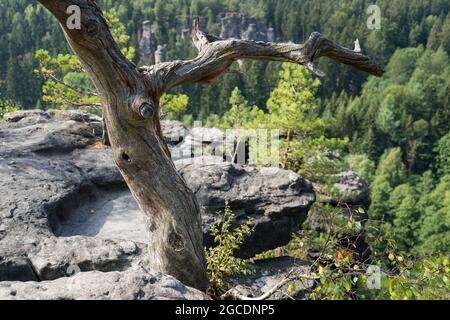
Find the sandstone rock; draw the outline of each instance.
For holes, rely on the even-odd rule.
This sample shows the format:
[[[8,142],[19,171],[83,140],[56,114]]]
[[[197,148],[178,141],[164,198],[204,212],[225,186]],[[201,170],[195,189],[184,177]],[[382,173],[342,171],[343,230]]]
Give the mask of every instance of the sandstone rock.
[[[89,237],[79,237],[74,240],[56,237],[57,229],[65,212],[95,196],[104,188],[115,188],[124,185],[123,179],[113,164],[109,150],[86,148],[96,143],[101,135],[101,118],[78,111],[58,112],[33,110],[7,114],[4,122],[0,127],[0,135],[2,143],[0,150],[0,223],[3,227],[0,233],[0,281],[11,280],[30,281],[38,279],[45,280],[65,276],[66,268],[71,265],[80,265],[81,271],[98,270],[107,271],[120,270],[130,265],[141,256],[141,249],[129,254],[120,248],[120,240],[97,239]],[[137,248],[142,248],[142,244],[135,244]],[[83,255],[88,250],[90,255]]]
[[[301,300],[306,299],[314,286],[314,281],[298,277],[299,276],[310,275],[311,271],[310,265],[303,261],[290,257],[283,257],[258,261],[255,264],[250,275],[238,277],[231,280],[232,286],[243,296],[254,298],[259,297],[271,290],[286,279],[292,279],[276,291],[268,300],[288,300],[292,299]]]
[[[137,298],[123,288],[113,294],[107,284],[97,284],[110,293],[95,293],[93,279],[117,279],[134,286],[128,275],[144,260],[146,237],[142,213],[133,198],[112,159],[111,151],[99,143],[102,133],[102,123],[99,117],[76,111],[44,111],[34,110],[5,115],[5,122],[0,125],[0,242],[0,281],[32,281],[28,284],[2,282],[0,292],[8,297],[12,291],[16,298],[27,298],[34,294],[34,298],[111,298]],[[216,210],[222,210],[227,198],[236,214],[236,226],[251,216],[254,220],[255,232],[238,253],[246,257],[286,244],[292,233],[306,217],[309,208],[314,201],[314,194],[311,184],[294,173],[278,169],[261,169],[226,163],[220,158],[204,157],[191,163],[191,159],[176,160],[177,167],[197,196],[203,215],[206,244],[213,245],[209,232],[210,224],[217,221]],[[70,293],[64,291],[64,286],[73,278],[67,278],[75,271],[80,271],[80,281],[86,284],[86,289]],[[195,129],[188,134],[194,139],[201,134],[210,145],[221,132],[217,129]],[[187,130],[180,122],[163,122],[164,137],[171,140],[173,132]],[[140,298],[162,297],[144,282]],[[167,297],[185,297],[189,289],[179,294],[170,290]],[[180,147],[188,137],[173,141],[173,148]]]
[[[196,157],[200,157],[203,155],[210,155],[210,156],[222,154],[223,153],[222,149],[221,149],[224,143],[224,133],[222,130],[215,128],[194,128],[189,131],[189,134],[184,137],[183,142],[178,145],[172,149],[172,156],[173,160],[186,159],[190,159]]]
[[[351,170],[347,170],[334,176],[336,180],[333,187],[337,191],[336,195],[323,195],[322,200],[323,202],[335,204],[342,203],[353,205],[369,206],[370,202],[370,192],[369,187],[366,181],[365,181],[354,172]]]
[[[252,216],[254,232],[241,248],[238,254],[243,257],[250,257],[258,253],[282,246],[289,242],[292,234],[306,218],[309,209],[316,199],[311,184],[293,172],[275,168],[240,167],[231,163],[225,163],[221,158],[213,157],[202,157],[200,158],[175,161],[177,168],[197,197],[202,213],[204,236],[206,245],[213,246],[213,240],[209,234],[211,224],[218,220],[217,211],[224,209],[225,200],[228,200],[231,208],[236,216],[236,226],[245,221]]]
[[[205,294],[197,290],[187,287],[173,277],[153,272],[141,266],[137,266],[122,272],[101,272],[97,271],[76,273],[73,277],[60,278],[52,281],[32,282],[0,282],[0,300],[207,300],[208,298]]]
[[[151,29],[151,21],[147,20],[143,22],[141,36],[139,40],[139,47],[141,55],[141,58],[144,64],[148,65],[152,62],[150,58],[153,57],[157,47],[157,42],[155,33]]]
[[[161,126],[165,140],[169,147],[173,147],[177,145],[182,142],[189,133],[189,131],[185,126],[184,124],[178,121],[168,120],[165,120],[161,121]]]
[[[45,112],[40,110],[31,110],[29,111],[20,111],[8,114],[4,117],[5,123],[0,129],[0,138],[1,144],[0,157],[22,157],[31,153],[40,154],[46,154],[67,153],[79,148],[83,148],[93,143],[102,133],[102,129],[101,118],[86,113],[73,111],[60,111],[56,112],[50,111]]]

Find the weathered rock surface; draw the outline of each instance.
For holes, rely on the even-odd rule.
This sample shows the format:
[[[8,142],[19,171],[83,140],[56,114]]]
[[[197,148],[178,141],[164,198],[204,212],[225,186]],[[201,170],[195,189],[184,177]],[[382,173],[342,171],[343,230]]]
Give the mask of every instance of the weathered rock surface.
[[[123,272],[104,272],[94,271],[77,273],[71,277],[60,278],[52,281],[34,282],[0,282],[0,300],[119,300],[207,300],[208,298],[205,294],[197,290],[187,287],[174,278],[160,273],[155,273],[140,266],[136,266]]]
[[[365,181],[354,172],[350,169],[340,173],[335,176],[336,181],[332,187],[337,191],[336,195],[324,195],[320,198],[322,202],[334,204],[345,203],[349,205],[353,205],[366,206],[370,205],[370,192],[369,187],[366,181]]]
[[[58,229],[71,209],[110,190],[123,189],[123,180],[112,162],[110,152],[104,149],[85,149],[96,144],[101,134],[101,118],[79,112],[63,112],[23,111],[7,115],[4,122],[0,127],[0,193],[0,281],[11,280],[29,281],[36,280],[50,280],[67,275],[67,269],[71,266],[77,266],[83,271],[99,270],[103,271],[122,270],[130,266],[140,259],[144,245],[140,243],[129,243],[118,237],[104,238],[82,237],[71,238],[57,237]]]
[[[278,289],[268,300],[283,300],[294,299],[299,300],[306,299],[308,295],[314,287],[314,281],[309,279],[302,278],[299,276],[309,276],[311,273],[311,268],[309,264],[300,260],[287,256],[283,257],[257,261],[252,269],[252,273],[248,276],[244,276],[232,279],[231,282],[235,290],[244,296],[254,298],[260,297],[268,292],[287,279],[291,279]]]
[[[257,41],[273,42],[276,40],[274,28],[268,28],[266,22],[261,18],[253,16],[248,16],[244,14],[235,12],[222,12],[216,18],[215,23],[220,30],[220,37],[225,38],[234,38]],[[148,20],[143,22],[141,31],[138,33],[138,37],[140,56],[144,64],[149,65],[154,62],[158,63],[163,61],[158,60],[157,47],[163,45],[156,36],[156,32],[151,28],[151,21]],[[178,16],[175,22],[177,35],[179,40],[186,41],[191,45],[191,35],[193,30],[194,20],[195,16],[186,15],[184,16]],[[200,26],[203,31],[206,27],[208,22],[207,16],[199,16]]]
[[[140,270],[134,279],[130,270],[135,270],[144,258],[146,235],[142,221],[142,214],[126,186],[112,159],[110,150],[101,146],[102,124],[100,117],[77,111],[46,111],[32,110],[8,114],[0,127],[0,281],[0,297],[27,298],[34,292],[34,298],[106,298],[187,298],[191,290],[177,286],[166,296],[162,292],[165,276],[157,277],[153,287],[146,283],[147,272]],[[248,256],[286,244],[292,233],[306,217],[309,208],[315,199],[311,184],[292,172],[276,169],[260,169],[225,163],[219,158],[201,158],[191,163],[187,160],[176,161],[177,167],[197,196],[203,215],[206,244],[213,245],[208,233],[210,224],[216,221],[215,211],[223,209],[226,198],[235,212],[237,225],[251,216],[254,220],[255,233],[240,250],[240,256]],[[173,139],[173,133],[186,128],[179,123],[166,121],[163,125],[164,135],[174,148],[183,143],[186,137]],[[66,278],[75,271],[81,271],[76,276],[83,288],[69,293],[63,288],[73,278]],[[108,285],[112,281],[126,283],[115,291]],[[29,283],[7,283],[3,281],[32,281]]]
[[[250,216],[253,220],[253,233],[240,248],[238,255],[244,257],[251,257],[259,253],[285,245],[290,241],[292,232],[298,229],[301,223],[306,219],[308,211],[316,198],[311,184],[293,172],[275,168],[240,167],[230,163],[226,163],[219,157],[201,157],[193,159],[175,161],[177,168],[197,197],[202,213],[205,244],[212,247],[214,243],[210,233],[210,227],[218,218],[217,211],[222,211],[227,200],[236,217],[236,226],[246,221]]]
[[[189,135],[189,131],[181,122],[177,121],[168,120],[166,121],[162,121],[161,125],[162,127],[163,134],[165,138],[165,140],[169,147],[173,147],[183,142],[186,136]]]
[[[175,145],[171,151],[173,160],[190,159],[204,155],[215,156],[223,155],[223,148],[225,141],[224,131],[216,128],[193,128],[184,136],[181,135],[181,143]],[[170,135],[172,141],[177,140],[177,133],[181,133],[186,132],[181,128],[172,130],[173,125],[169,126],[165,125],[167,133],[173,133]]]

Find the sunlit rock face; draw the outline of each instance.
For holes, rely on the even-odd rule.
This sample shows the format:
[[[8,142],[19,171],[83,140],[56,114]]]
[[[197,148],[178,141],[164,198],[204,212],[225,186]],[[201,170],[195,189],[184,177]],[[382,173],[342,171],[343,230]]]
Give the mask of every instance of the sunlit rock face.
[[[147,236],[143,229],[143,214],[135,203],[120,174],[113,163],[110,150],[101,146],[102,125],[100,117],[77,111],[49,112],[34,110],[17,112],[5,115],[5,120],[0,126],[0,299],[121,299],[209,299],[206,295],[194,289],[187,287],[174,278],[146,268],[145,245]]]
[[[217,35],[224,39],[229,38],[257,41],[274,42],[276,39],[274,28],[268,27],[264,20],[260,18],[235,12],[223,12],[216,17],[214,23],[215,27],[220,31]],[[143,22],[142,27],[138,34],[139,47],[140,57],[143,64],[148,65],[165,61],[165,44],[157,39],[155,31],[151,29],[152,21],[147,20]],[[191,38],[195,17],[191,16],[178,16],[176,23],[177,38],[179,42],[191,42]],[[199,18],[201,30],[206,30],[207,24],[207,18],[201,15]]]
[[[112,159],[111,150],[101,145],[102,121],[97,116],[77,111],[48,111],[32,110],[7,114],[0,130],[0,298],[28,297],[28,292],[36,292],[36,298],[83,298],[95,289],[92,278],[116,279],[134,285],[128,274],[135,272],[143,279],[157,279],[153,286],[144,286],[144,297],[161,295],[159,284],[175,280],[142,268],[148,236],[144,223],[144,214],[132,196]],[[226,162],[226,158],[211,152],[227,134],[216,128],[188,128],[178,121],[162,121],[163,135],[173,154],[184,155],[173,160],[177,169],[197,198],[202,217],[205,246],[215,246],[209,229],[218,218],[217,212],[224,209],[226,199],[235,215],[233,225],[238,226],[251,218],[254,231],[236,254],[241,257],[249,257],[287,244],[306,219],[318,230],[324,227],[321,212],[311,208],[318,193],[321,202],[335,206],[344,217],[363,222],[368,218],[359,208],[366,209],[370,202],[367,184],[350,170],[336,175],[335,187],[340,197],[323,194],[320,186],[312,184],[294,172],[275,168],[262,168]],[[278,277],[273,266],[281,268],[290,261],[280,260],[266,266],[259,266],[265,275],[260,275],[268,284],[251,288],[252,296],[263,292],[272,280]],[[204,297],[197,292],[178,283],[175,290],[164,294],[174,298]],[[87,288],[69,293],[61,290],[73,273],[80,273],[76,281]],[[100,299],[132,297],[134,293],[124,288],[119,295],[94,296]],[[18,284],[17,281],[47,281],[42,286]],[[204,152],[199,155],[191,150],[198,145]],[[255,279],[236,279],[237,283],[246,283]],[[361,233],[353,236],[363,239]],[[362,241],[360,250],[365,249]]]
[[[233,38],[257,41],[274,41],[275,37],[273,28],[268,28],[264,21],[259,18],[245,15],[241,13],[227,12],[218,15],[217,21],[219,21],[221,29],[220,38]]]
[[[98,271],[106,273],[118,272],[117,277],[126,277],[127,272],[141,263],[145,258],[147,238],[144,225],[143,213],[133,198],[112,159],[111,151],[100,143],[102,132],[102,123],[100,117],[77,111],[50,112],[35,110],[8,114],[0,127],[0,257],[0,281],[52,281],[72,275],[74,271],[85,273]],[[316,198],[311,184],[293,172],[277,169],[264,169],[224,162],[222,158],[205,156],[194,159],[180,159],[175,162],[177,168],[197,197],[203,217],[203,229],[206,246],[214,245],[209,233],[211,224],[217,220],[216,212],[223,210],[226,198],[236,215],[235,225],[239,225],[251,217],[255,228],[254,232],[237,254],[247,257],[288,243],[292,234],[306,218],[309,208]],[[164,135],[172,150],[184,142],[191,132],[179,122],[163,122]],[[24,288],[9,284],[5,287],[20,292]],[[58,296],[59,281],[55,286],[55,296]],[[90,275],[80,281],[89,283]]]
[[[210,226],[219,219],[217,212],[223,211],[225,202],[227,200],[235,215],[235,225],[239,225],[252,217],[253,233],[238,250],[237,255],[248,258],[260,253],[286,245],[291,239],[292,233],[300,228],[301,223],[306,219],[309,210],[316,198],[311,184],[294,172],[275,168],[258,168],[247,166],[242,167],[233,163],[225,162],[219,157],[200,157],[193,160],[187,159],[176,161],[175,163],[179,171],[195,194],[201,209],[203,222],[203,229],[205,245],[214,247],[214,242],[210,234]]]
[[[151,21],[147,20],[143,22],[142,29],[140,36],[139,47],[142,61],[144,65],[149,65],[152,63],[154,55],[157,49],[157,41],[155,33],[151,29]]]

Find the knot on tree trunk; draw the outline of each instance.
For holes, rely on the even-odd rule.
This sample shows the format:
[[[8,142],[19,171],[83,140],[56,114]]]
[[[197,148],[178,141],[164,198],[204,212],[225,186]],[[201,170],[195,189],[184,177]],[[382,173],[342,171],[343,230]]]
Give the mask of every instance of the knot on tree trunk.
[[[155,106],[153,102],[144,102],[139,108],[139,112],[142,117],[146,119],[148,119],[152,118],[156,111],[156,110]]]
[[[129,107],[133,114],[133,119],[139,120],[148,119],[152,119],[158,115],[158,109],[157,105],[153,100],[153,99],[145,95],[132,95],[129,99]]]
[[[302,64],[318,75],[323,75],[313,64],[319,57],[327,57],[377,76],[382,75],[384,71],[381,65],[358,50],[352,50],[338,45],[315,32],[305,44],[261,42],[235,39],[229,40],[213,36],[201,31],[199,20],[195,21],[193,40],[199,51],[198,57],[188,60],[167,62],[140,69],[126,59],[113,37],[99,7],[94,0],[38,0],[58,18],[72,49],[76,52],[83,66],[90,75],[102,99],[105,119],[115,161],[137,201],[147,216],[147,225],[151,234],[149,248],[150,263],[157,270],[174,276],[186,284],[205,291],[207,285],[205,257],[202,236],[200,211],[194,195],[176,169],[170,158],[170,154],[161,131],[159,120],[159,98],[166,91],[175,86],[194,83],[210,83],[219,77],[237,60],[246,59],[266,60]],[[67,28],[67,7],[74,4],[81,8],[82,30]]]

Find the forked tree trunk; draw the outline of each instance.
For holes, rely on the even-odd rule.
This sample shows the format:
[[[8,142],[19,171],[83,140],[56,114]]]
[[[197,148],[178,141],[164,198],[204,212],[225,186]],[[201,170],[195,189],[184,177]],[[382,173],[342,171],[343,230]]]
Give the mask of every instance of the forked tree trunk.
[[[200,212],[195,197],[175,168],[161,132],[159,116],[159,100],[163,92],[177,85],[197,82],[210,83],[226,71],[233,62],[239,59],[257,59],[292,62],[304,65],[317,74],[321,73],[313,65],[313,59],[326,56],[375,75],[382,75],[382,67],[363,54],[338,46],[317,33],[313,33],[307,43],[298,45],[290,43],[282,44],[235,40],[226,40],[208,35],[199,30],[198,19],[192,39],[199,51],[198,58],[186,61],[177,61],[139,68],[126,59],[113,39],[101,11],[94,0],[39,0],[60,22],[70,46],[80,60],[92,79],[101,97],[105,122],[114,159],[133,195],[146,215],[146,225],[150,236],[148,261],[154,269],[174,276],[189,286],[205,291],[207,284]],[[68,9],[70,5],[77,5],[81,10],[81,29],[67,29]]]

